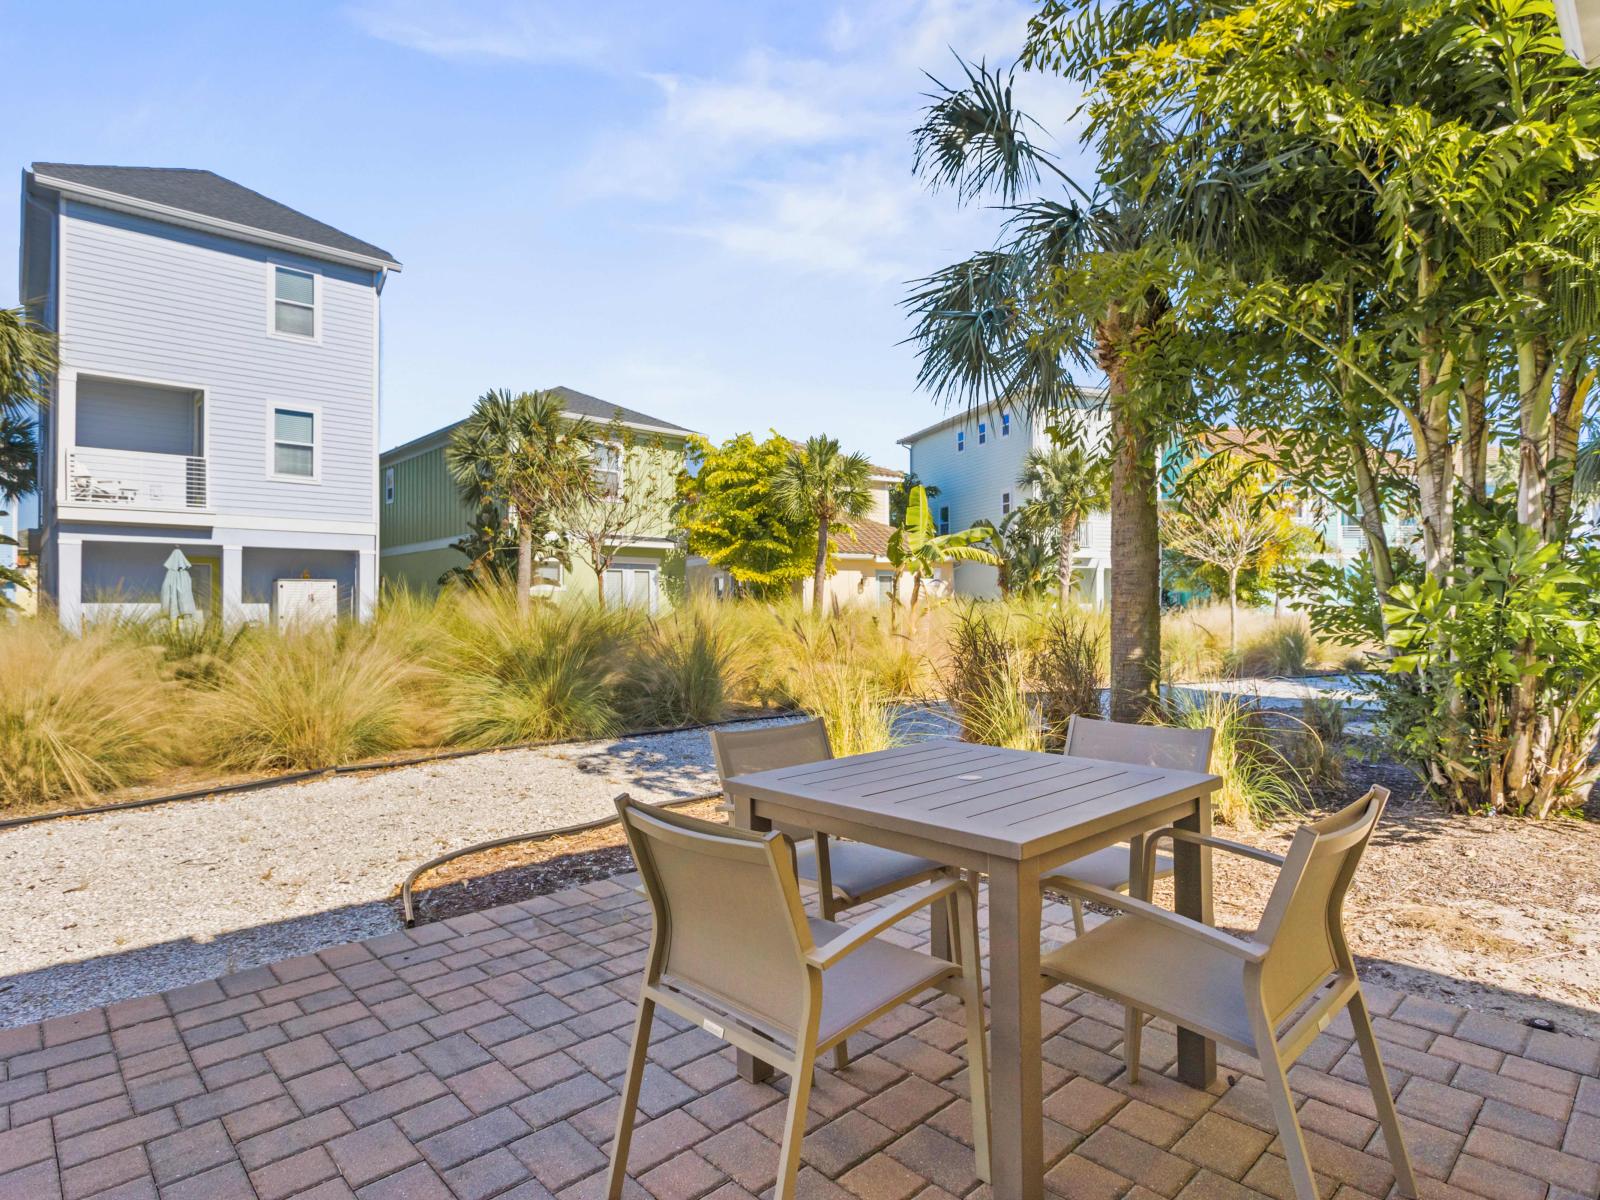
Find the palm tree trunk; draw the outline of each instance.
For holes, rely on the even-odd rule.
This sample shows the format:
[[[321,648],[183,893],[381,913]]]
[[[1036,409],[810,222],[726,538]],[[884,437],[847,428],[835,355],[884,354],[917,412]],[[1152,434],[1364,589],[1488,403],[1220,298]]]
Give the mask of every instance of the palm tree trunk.
[[[1160,551],[1158,517],[1157,445],[1128,392],[1125,366],[1117,346],[1126,329],[1123,315],[1114,306],[1098,333],[1097,353],[1108,380],[1107,399],[1111,414],[1112,476],[1110,508],[1111,528],[1111,719],[1135,723],[1141,721],[1159,700],[1160,656]]]
[[[828,518],[824,517],[819,520],[818,541],[814,568],[812,602],[812,611],[823,612],[823,598],[826,579],[826,565],[828,545],[829,523]]]
[[[1076,513],[1063,513],[1060,524],[1060,548],[1058,558],[1058,578],[1060,593],[1060,601],[1064,612],[1072,602],[1074,579],[1074,561],[1073,552],[1078,520]]]
[[[531,527],[525,522],[519,522],[517,529],[518,545],[517,578],[517,604],[519,613],[525,615],[531,610],[531,592],[533,576],[533,552]]]

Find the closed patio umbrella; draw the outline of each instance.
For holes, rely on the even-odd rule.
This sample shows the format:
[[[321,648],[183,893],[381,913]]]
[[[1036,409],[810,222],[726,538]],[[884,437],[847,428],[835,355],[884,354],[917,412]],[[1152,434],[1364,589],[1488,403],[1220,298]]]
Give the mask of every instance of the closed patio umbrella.
[[[175,625],[181,618],[198,616],[193,593],[193,583],[189,561],[180,550],[175,548],[165,563],[166,572],[161,586],[160,601],[162,611]]]

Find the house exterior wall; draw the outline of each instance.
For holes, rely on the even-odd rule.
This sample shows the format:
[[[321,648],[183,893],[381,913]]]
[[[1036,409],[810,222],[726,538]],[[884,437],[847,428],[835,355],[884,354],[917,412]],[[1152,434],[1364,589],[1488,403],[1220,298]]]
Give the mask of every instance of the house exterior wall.
[[[213,559],[221,616],[230,621],[264,619],[270,614],[270,579],[264,589],[254,577],[269,569],[291,577],[338,577],[345,612],[364,617],[375,599],[377,570],[376,451],[378,403],[379,297],[383,273],[287,252],[61,196],[25,176],[20,286],[29,310],[57,330],[60,365],[40,428],[40,583],[68,626],[98,617],[107,572],[119,568],[143,589],[149,561],[176,548]],[[68,463],[94,445],[137,460],[126,471],[176,472],[178,502],[152,499],[172,494],[133,488],[121,501],[69,484]],[[317,335],[308,339],[277,334],[272,325],[275,265],[310,273],[316,280]],[[273,474],[273,412],[278,406],[315,414],[314,477],[287,480]],[[181,409],[171,398],[184,394],[200,398],[190,447],[182,448]],[[184,496],[185,456],[200,461],[200,486]]]

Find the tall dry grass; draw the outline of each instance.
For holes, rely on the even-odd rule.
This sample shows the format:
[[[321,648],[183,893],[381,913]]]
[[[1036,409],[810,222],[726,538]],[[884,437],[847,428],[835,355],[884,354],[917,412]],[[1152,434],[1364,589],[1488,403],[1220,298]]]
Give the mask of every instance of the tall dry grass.
[[[1218,693],[1175,690],[1168,695],[1159,718],[1160,723],[1185,728],[1209,728],[1215,731],[1210,771],[1222,777],[1222,787],[1213,794],[1214,813],[1219,820],[1236,827],[1249,828],[1282,815],[1300,811],[1307,794],[1307,781],[1302,771],[1282,749],[1280,732],[1274,729],[1260,708],[1236,697]]]
[[[1162,682],[1173,683],[1223,678],[1300,675],[1315,670],[1341,669],[1349,657],[1349,649],[1322,642],[1313,634],[1304,616],[1296,613],[1277,616],[1262,610],[1241,611],[1236,649],[1229,650],[1228,613],[1225,605],[1195,605],[1165,613],[1162,622]]]
[[[161,675],[159,654],[105,629],[79,636],[66,635],[48,617],[0,623],[0,808],[42,804],[67,796],[83,798],[150,780],[169,762],[186,701],[183,690]]]

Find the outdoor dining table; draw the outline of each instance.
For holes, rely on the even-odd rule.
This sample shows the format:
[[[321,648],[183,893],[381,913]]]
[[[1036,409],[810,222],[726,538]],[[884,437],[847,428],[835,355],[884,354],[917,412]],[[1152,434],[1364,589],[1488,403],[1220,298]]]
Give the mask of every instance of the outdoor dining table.
[[[996,1200],[1034,1200],[1044,1194],[1041,1036],[1041,875],[1088,852],[1126,840],[1141,848],[1144,834],[1169,824],[1210,834],[1210,793],[1222,784],[1217,776],[938,739],[892,749],[738,776],[725,782],[735,824],[759,831],[780,822],[902,851],[988,876],[992,1186]],[[1180,841],[1174,846],[1176,910],[1185,916],[1212,923],[1210,850]],[[1207,1088],[1215,1079],[1215,1044],[1187,1030],[1178,1031],[1178,1077],[1194,1087]],[[771,1069],[741,1054],[740,1071],[748,1079],[763,1079]]]

